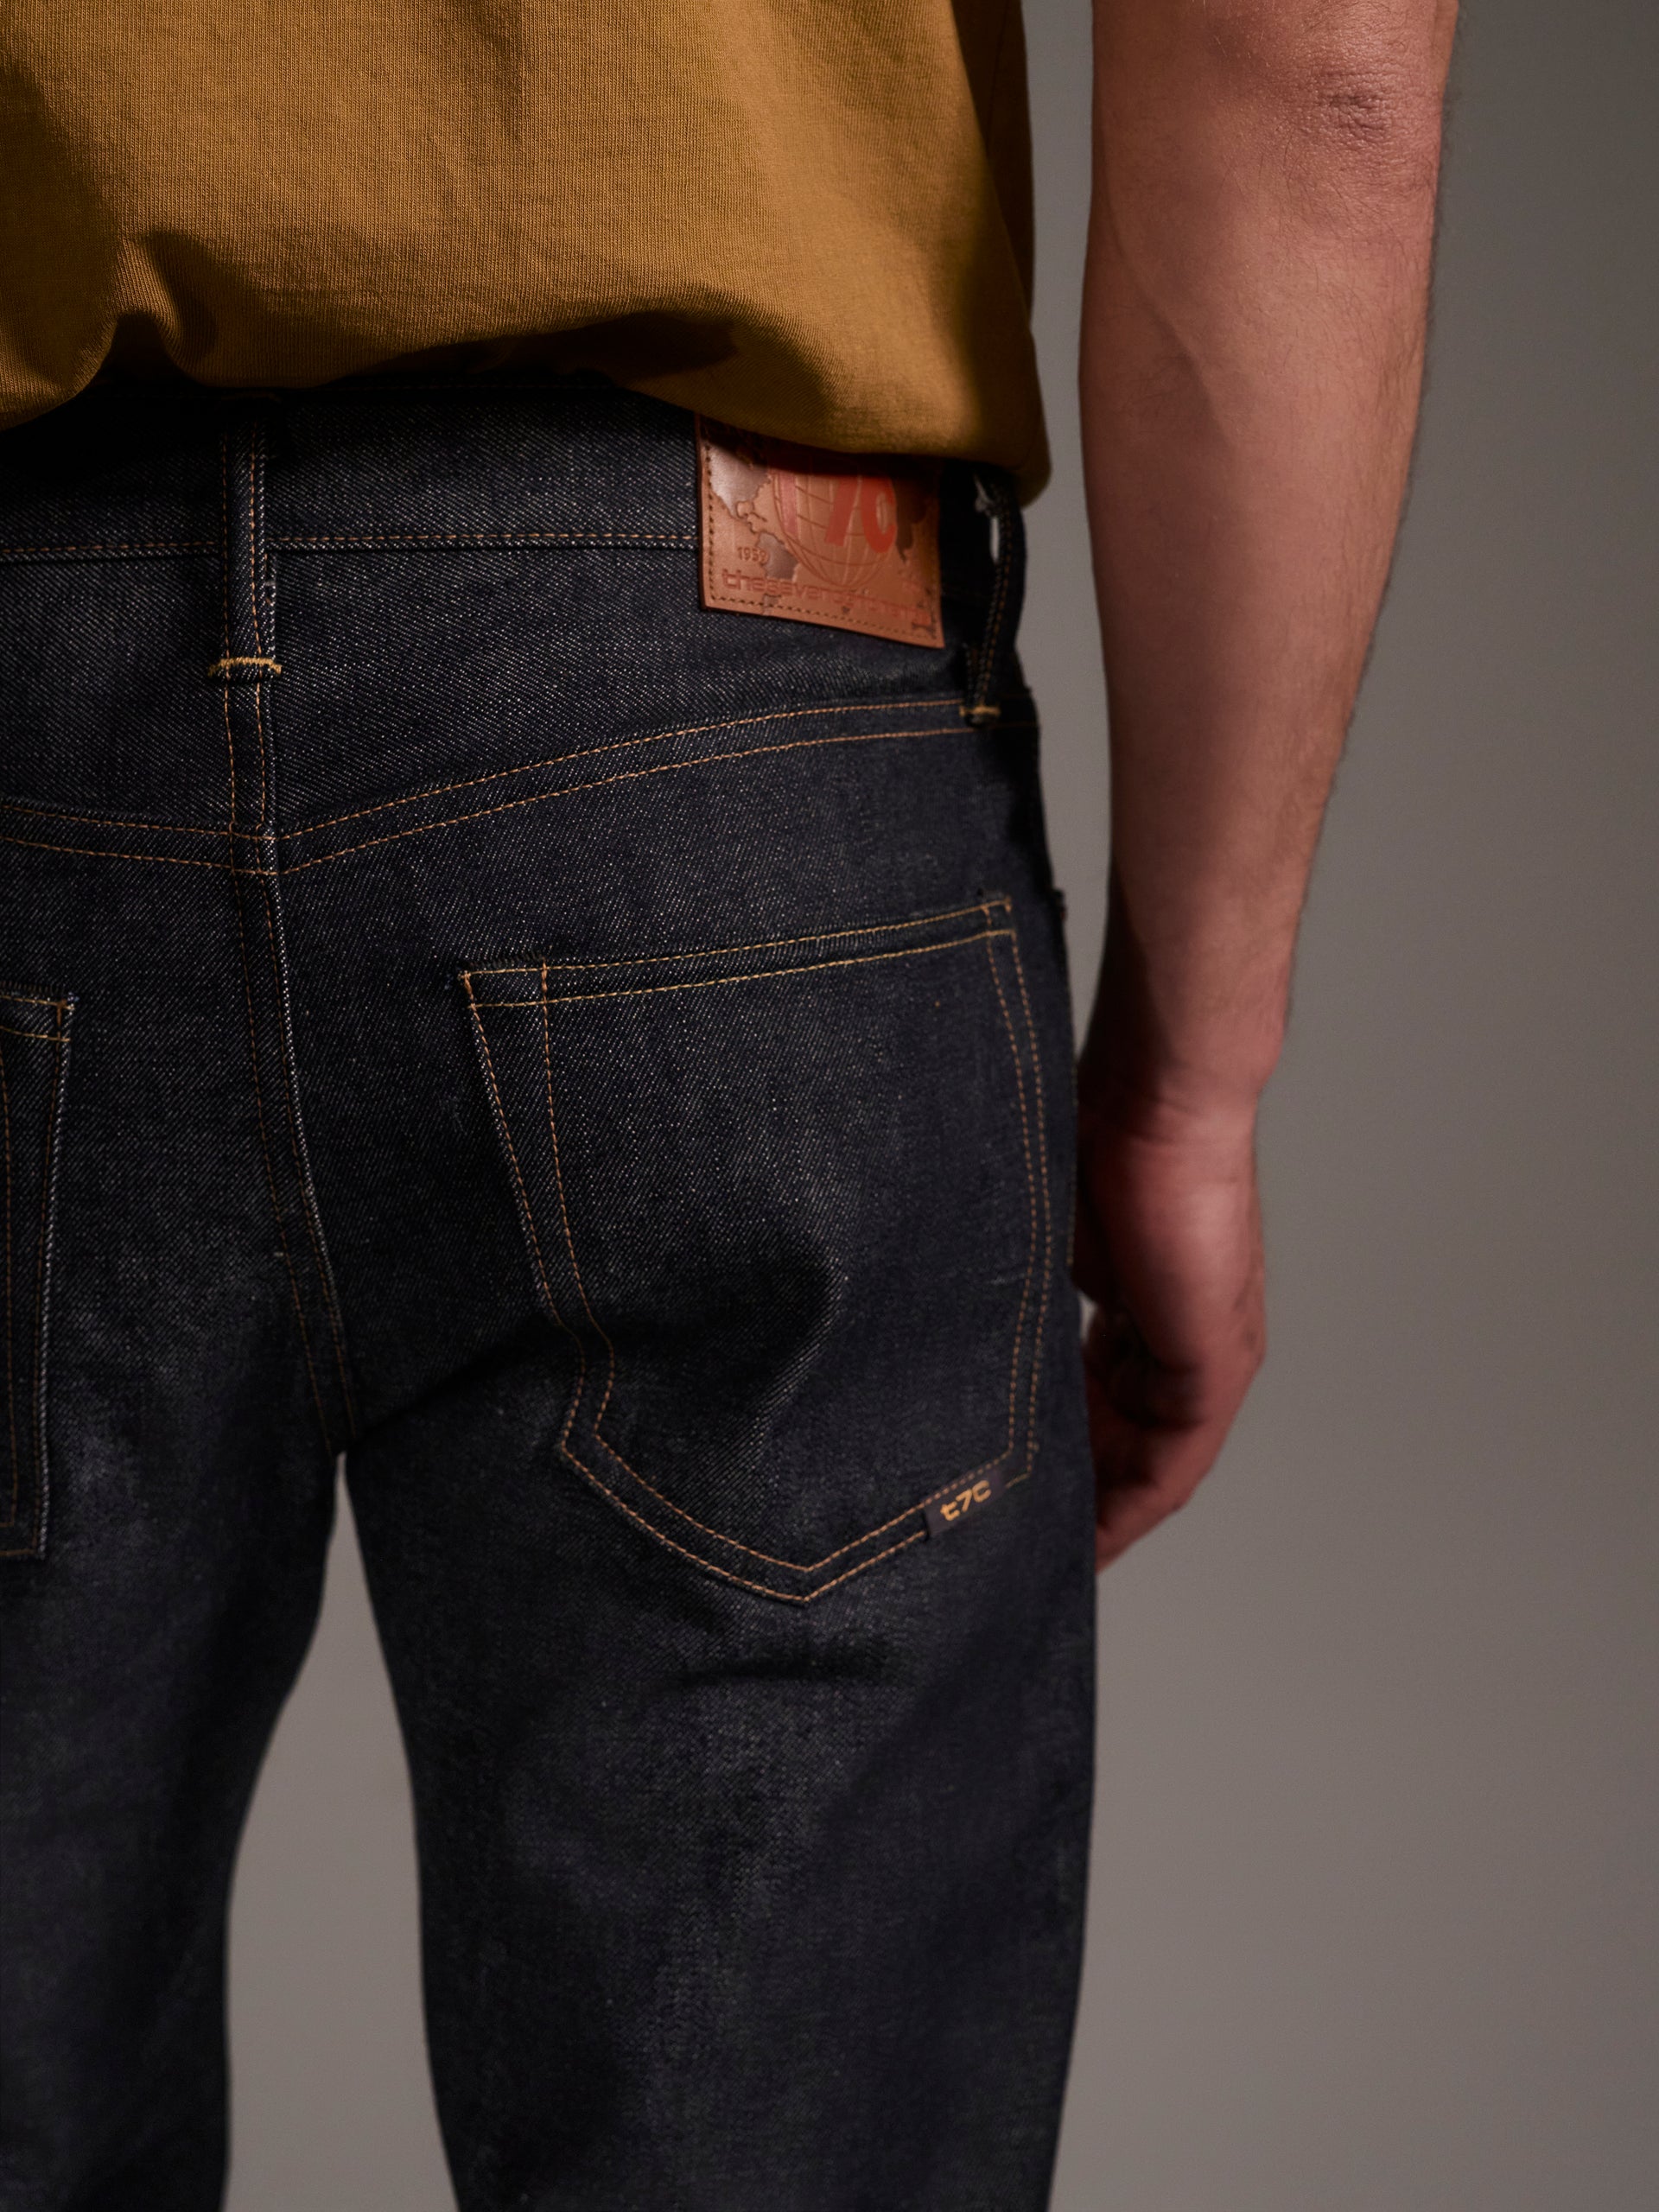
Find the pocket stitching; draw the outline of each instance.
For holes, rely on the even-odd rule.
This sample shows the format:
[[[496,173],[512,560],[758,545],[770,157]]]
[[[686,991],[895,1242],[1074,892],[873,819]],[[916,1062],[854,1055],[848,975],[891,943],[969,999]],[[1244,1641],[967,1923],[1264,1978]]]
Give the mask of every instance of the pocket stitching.
[[[590,1422],[594,1440],[609,1458],[652,1497],[694,1529],[723,1546],[794,1574],[810,1577],[871,1541],[991,1466],[1014,1450],[1017,1430],[1016,1397],[1032,1274],[1039,1248],[1036,1196],[1023,1077],[1015,1033],[995,965],[993,945],[997,937],[1013,938],[1013,931],[988,929],[978,937],[951,939],[938,945],[903,948],[891,953],[867,955],[848,960],[721,976],[708,982],[735,982],[815,972],[824,967],[870,964],[874,960],[918,956],[927,951],[958,950],[977,942],[984,944],[1014,1060],[1027,1177],[1031,1236],[1010,1361],[1007,1440],[1002,1450],[988,1461],[954,1474],[934,1491],[812,1563],[795,1562],[747,1545],[699,1521],[633,1468],[603,1434],[601,1425],[613,1389],[617,1363],[613,1344],[592,1310],[582,1278],[565,1201],[553,1102],[546,980],[549,963],[542,964],[543,1052],[549,1128],[567,1251],[585,1315],[607,1349],[607,1370],[604,1393]],[[593,1472],[569,1446],[569,1439],[585,1394],[587,1359],[578,1338],[579,1381],[561,1439],[561,1452],[585,1473]],[[599,1001],[613,997],[652,995],[653,991],[705,987],[700,984],[669,984],[644,990],[580,994],[580,1001],[561,1000],[551,1003]],[[924,927],[964,913],[1007,912],[1007,902],[1000,900],[920,919],[914,926]],[[810,941],[817,932],[800,938],[770,941],[779,944]],[[533,1005],[535,1001],[484,1002],[495,1005]],[[880,925],[858,934],[880,933]]]
[[[862,925],[836,931],[815,931],[785,938],[745,942],[734,945],[701,947],[677,953],[644,954],[601,961],[523,962],[466,971],[468,976],[526,975],[539,971],[543,978],[553,970],[569,970],[583,974],[603,969],[649,966],[666,962],[720,957],[741,952],[772,950],[799,944],[835,941],[873,935],[892,935],[896,930],[931,928],[945,921],[962,919],[974,914],[1007,913],[1009,902],[1003,898],[974,903],[906,922]],[[534,1002],[478,1001],[485,1006]]]
[[[1034,1424],[1035,1391],[1046,1303],[1051,1220],[1036,1040],[1014,929],[988,927],[977,935],[835,960],[731,974],[691,982],[548,997],[549,969],[563,965],[575,970],[653,963],[655,960],[706,957],[933,925],[975,914],[1012,916],[1011,902],[1003,897],[902,923],[830,931],[679,954],[645,955],[625,961],[517,965],[463,971],[462,978],[498,1122],[506,1146],[538,1279],[550,1316],[576,1346],[579,1373],[558,1441],[560,1453],[607,1500],[650,1535],[712,1573],[765,1595],[804,1604],[927,1535],[925,1526],[808,1591],[789,1592],[749,1580],[677,1542],[626,1503],[578,1453],[569,1441],[588,1390],[588,1349],[554,1299],[518,1155],[512,1136],[482,1019],[484,1009],[541,1007],[548,1122],[567,1255],[587,1320],[607,1350],[608,1370],[600,1405],[588,1424],[599,1448],[652,1500],[719,1546],[797,1576],[808,1577],[876,1540],[1014,1451],[1017,1439],[1019,1372],[1026,1342],[1033,1271],[1040,1266],[1044,1281],[1032,1362],[1031,1419]],[[582,1281],[565,1198],[552,1090],[549,1005],[590,1002],[796,975],[965,947],[983,943],[1013,1061],[1026,1169],[1030,1242],[1011,1354],[1007,1440],[1001,1452],[964,1473],[959,1472],[884,1522],[808,1565],[761,1552],[702,1522],[645,1478],[604,1437],[599,1425],[612,1397],[617,1363],[614,1346],[593,1311]],[[1030,1121],[1018,1034],[995,962],[996,939],[1007,938],[1019,982],[1038,1101],[1037,1174],[1033,1175]],[[537,998],[482,1000],[474,990],[474,976],[537,975],[542,988]],[[1025,1465],[1009,1486],[1032,1472],[1035,1447],[1034,1425],[1028,1434]]]
[[[1040,1064],[1035,1044],[1035,1031],[1018,941],[1010,931],[1012,954],[1029,1038],[1032,1041],[1032,1069],[1039,1134],[1039,1169],[1042,1198],[1042,1238],[1045,1255],[1052,1255],[1053,1233],[1052,1209],[1048,1178],[1046,1141],[1042,1134],[1046,1112]],[[1033,1471],[1037,1440],[1036,1405],[1052,1274],[1046,1259],[1036,1329],[1033,1339],[1032,1369],[1027,1394],[1028,1405],[1027,1465],[1013,1481],[1025,1480]]]
[[[42,1161],[40,1221],[37,1241],[31,1354],[27,1374],[34,1402],[29,1441],[35,1488],[33,1510],[22,1541],[0,1543],[0,1558],[37,1555],[44,1531],[47,1501],[47,1471],[44,1397],[47,1308],[59,1134],[73,998],[0,990],[0,1004],[51,1007],[55,1027],[50,1033],[21,1030],[3,1024],[7,1033],[54,1046],[52,1082],[47,1112],[46,1148]],[[9,1085],[5,1085],[6,1237],[4,1297],[0,1313],[6,1334],[6,1389],[11,1471],[10,1493],[4,1518],[0,1520],[0,1536],[16,1536],[25,1529],[22,1517],[22,1467],[16,1444],[17,1391],[13,1338],[12,1155]]]
[[[481,1008],[527,1008],[543,1003],[557,1005],[600,1003],[615,998],[656,995],[752,981],[778,980],[843,967],[870,965],[876,962],[924,956],[930,952],[952,950],[1010,933],[989,927],[976,935],[949,938],[936,944],[900,947],[887,952],[857,954],[842,958],[724,974],[710,977],[594,992],[573,992],[558,995],[475,1001]],[[518,972],[534,973],[526,968]]]
[[[1013,1451],[1017,1428],[1016,1396],[1018,1387],[1019,1352],[1023,1344],[1032,1274],[1039,1244],[1035,1182],[1033,1173],[1029,1118],[1026,1102],[1024,1077],[1013,1021],[996,965],[989,935],[986,939],[987,960],[1009,1042],[1014,1064],[1026,1164],[1027,1205],[1030,1215],[1030,1255],[1022,1286],[1020,1313],[1015,1332],[1015,1350],[1009,1378],[1008,1450]],[[1046,1279],[1046,1237],[1040,1239],[1045,1253],[1045,1282]],[[1014,942],[1012,929],[1007,932],[1012,949]],[[1027,1027],[1029,1033],[1029,1008],[1027,1004]]]

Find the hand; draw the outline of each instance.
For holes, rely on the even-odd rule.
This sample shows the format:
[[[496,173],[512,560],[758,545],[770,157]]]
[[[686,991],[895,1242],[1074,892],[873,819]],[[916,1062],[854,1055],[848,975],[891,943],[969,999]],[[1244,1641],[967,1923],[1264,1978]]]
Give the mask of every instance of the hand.
[[[1072,1276],[1094,1306],[1084,1343],[1089,1417],[1097,1488],[1096,1568],[1103,1568],[1189,1499],[1213,1463],[1265,1353],[1264,1271],[1251,1108],[1176,1113],[1127,1099],[1084,1074],[1080,1077],[1078,1196]]]

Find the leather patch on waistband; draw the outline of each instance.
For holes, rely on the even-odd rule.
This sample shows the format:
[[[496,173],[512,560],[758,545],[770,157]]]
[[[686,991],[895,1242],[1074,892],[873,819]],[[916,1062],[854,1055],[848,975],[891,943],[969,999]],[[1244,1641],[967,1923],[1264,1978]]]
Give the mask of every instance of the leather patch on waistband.
[[[912,461],[897,469],[875,461],[849,466],[849,457],[749,434],[698,417],[702,602],[707,607],[818,624],[927,647],[941,646],[938,472]]]

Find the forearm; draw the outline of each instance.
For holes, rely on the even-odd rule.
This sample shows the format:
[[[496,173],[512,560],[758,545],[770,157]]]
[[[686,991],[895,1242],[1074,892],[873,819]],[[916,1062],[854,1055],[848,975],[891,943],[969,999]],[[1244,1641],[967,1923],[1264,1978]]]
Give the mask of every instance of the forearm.
[[[1153,1116],[1250,1112],[1281,1046],[1294,942],[1319,825],[1385,581],[1411,447],[1421,379],[1443,87],[1453,0],[1096,0],[1096,180],[1084,301],[1082,377],[1085,461],[1111,721],[1113,896],[1101,996],[1084,1058],[1092,1084]]]

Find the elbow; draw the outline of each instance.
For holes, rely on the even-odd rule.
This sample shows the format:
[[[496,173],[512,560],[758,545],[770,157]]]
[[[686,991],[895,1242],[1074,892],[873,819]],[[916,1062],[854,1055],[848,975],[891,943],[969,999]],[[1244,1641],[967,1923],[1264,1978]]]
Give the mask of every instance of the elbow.
[[[1293,89],[1284,105],[1287,136],[1314,160],[1328,159],[1379,186],[1433,192],[1438,176],[1444,79],[1394,65],[1391,60],[1363,56],[1337,56],[1315,66],[1304,83]]]
[[[1200,0],[1215,61],[1269,125],[1293,163],[1331,169],[1383,191],[1433,191],[1438,169],[1443,99],[1456,16],[1453,0]]]

